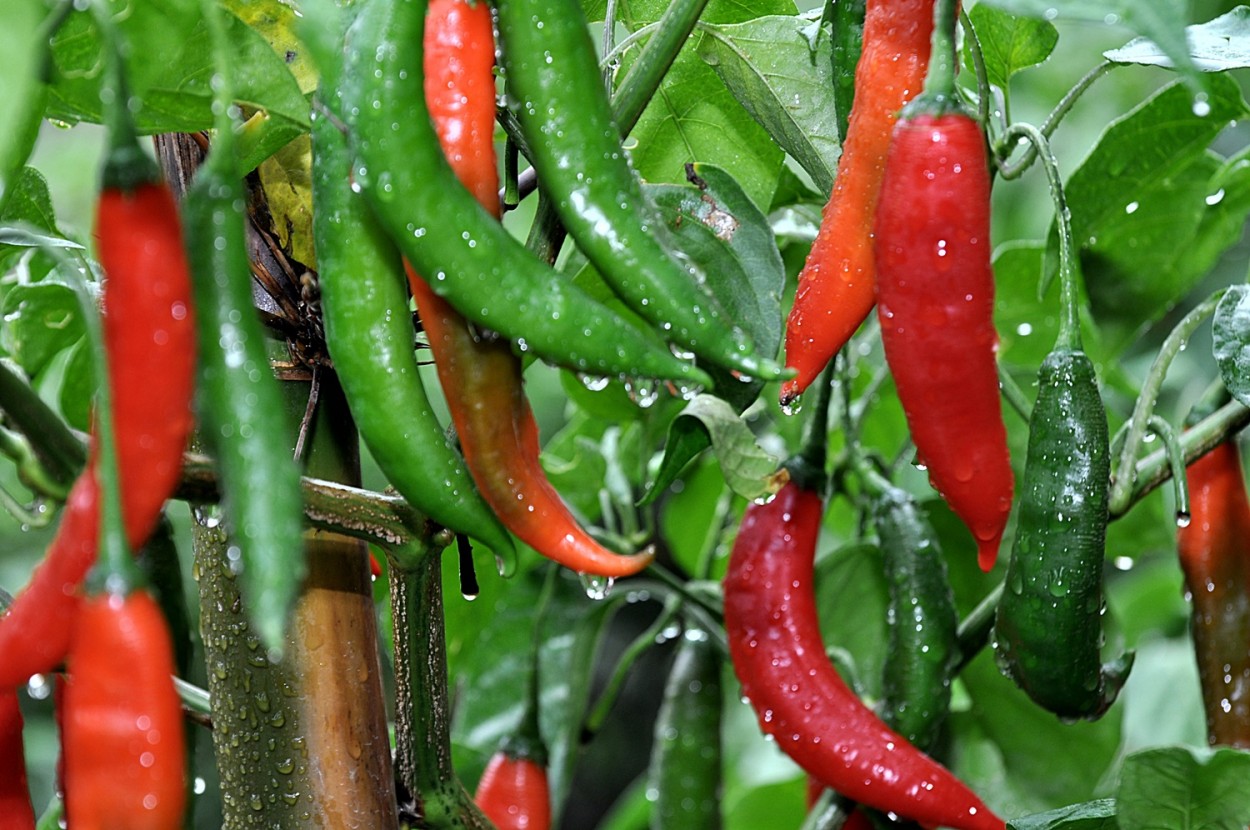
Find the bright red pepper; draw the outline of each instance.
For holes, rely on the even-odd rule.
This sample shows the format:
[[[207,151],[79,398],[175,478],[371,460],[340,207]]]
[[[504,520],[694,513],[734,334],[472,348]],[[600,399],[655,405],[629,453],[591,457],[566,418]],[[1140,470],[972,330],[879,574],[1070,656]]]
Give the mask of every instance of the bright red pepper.
[[[465,320],[408,266],[409,280],[468,468],[484,499],[510,531],[543,555],[577,571],[611,577],[630,575],[644,569],[653,557],[651,552],[621,557],[597,543],[581,527],[548,480],[539,460],[540,450],[537,426],[523,389],[521,363],[507,340],[476,334]],[[493,143],[495,110],[492,23],[486,3],[469,4],[466,0],[438,0],[430,5],[424,38],[427,103],[444,152],[460,180],[492,214],[499,216],[498,180]]]
[[[903,105],[920,91],[930,56],[934,0],[868,0],[865,11],[862,52],[856,68],[854,98],[832,194],[824,209],[820,230],[800,274],[797,293],[787,323],[785,341],[786,366],[797,370],[797,376],[782,385],[781,403],[791,403],[808,387],[869,314],[875,301],[875,274],[872,245],[873,220],[892,128]]]
[[[181,704],[173,683],[173,650],[166,622],[156,602],[143,590],[126,595],[104,594],[85,600],[78,615],[68,665],[69,682],[65,686],[62,740],[65,760],[66,817],[73,830],[173,830],[182,827],[186,802],[185,741]]]
[[[23,723],[17,692],[10,689],[0,689],[0,830],[34,830],[35,820],[28,787],[22,731]]]
[[[1002,830],[1006,826],[959,779],[887,727],[846,685],[827,658],[814,602],[813,562],[824,506],[820,493],[793,477],[770,503],[748,507],[734,545],[724,583],[724,614],[731,659],[744,693],[756,711],[762,732],[775,738],[778,746],[810,775],[856,802],[926,824],[971,830]]]
[[[137,550],[150,534],[180,475],[182,456],[191,427],[196,348],[189,272],[184,254],[177,206],[168,188],[155,179],[127,185],[110,184],[107,171],[105,187],[98,204],[96,222],[97,251],[103,271],[103,329],[109,364],[119,469],[123,484],[125,521],[130,545]],[[90,462],[71,490],[55,537],[43,561],[0,622],[0,688],[22,685],[34,674],[53,670],[65,656],[78,603],[77,589],[96,558],[99,521],[97,462],[94,451]]]
[[[551,823],[550,792],[545,768],[534,760],[523,756],[514,756],[501,749],[492,756],[475,792],[475,803],[499,830],[549,830]]]
[[[1178,547],[1187,593],[1192,604],[1192,628],[1210,743],[1250,749],[1250,605],[1250,506],[1240,454],[1235,441],[1221,444],[1189,466],[1187,476],[1190,494],[1191,523],[1178,530]]]
[[[993,324],[994,283],[990,262],[990,182],[984,137],[976,121],[960,110],[937,114],[920,111],[905,114],[894,129],[877,210],[875,242],[879,313],[885,352],[921,463],[927,466],[931,482],[975,535],[982,569],[993,566],[1012,502],[1014,483],[1002,416],[995,354],[998,338]]]

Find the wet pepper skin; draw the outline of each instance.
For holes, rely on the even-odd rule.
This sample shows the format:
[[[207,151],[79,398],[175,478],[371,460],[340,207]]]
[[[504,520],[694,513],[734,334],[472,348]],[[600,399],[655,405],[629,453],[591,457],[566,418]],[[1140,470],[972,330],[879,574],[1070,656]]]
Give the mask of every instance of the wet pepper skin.
[[[827,658],[817,616],[812,587],[815,548],[824,508],[820,494],[790,481],[770,503],[748,507],[734,545],[724,583],[724,613],[731,660],[744,693],[756,711],[762,731],[811,776],[857,802],[929,825],[971,830],[1002,830],[1006,826],[959,779],[884,724],[846,685]]]
[[[921,462],[927,465],[931,482],[976,537],[980,567],[988,571],[993,566],[1011,506],[1014,486],[1002,414],[995,356],[997,337],[993,324],[993,276],[990,264],[990,185],[984,139],[976,122],[965,114],[923,115],[901,120],[895,128],[877,210],[875,243],[879,314],[885,351]]]

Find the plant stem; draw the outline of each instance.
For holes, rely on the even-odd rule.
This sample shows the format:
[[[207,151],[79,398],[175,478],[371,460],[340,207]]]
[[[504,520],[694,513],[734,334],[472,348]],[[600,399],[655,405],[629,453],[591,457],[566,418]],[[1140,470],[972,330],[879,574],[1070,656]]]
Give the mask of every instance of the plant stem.
[[[1113,485],[1109,500],[1109,511],[1112,516],[1125,513],[1133,499],[1136,486],[1136,457],[1146,431],[1168,369],[1191,335],[1214,311],[1225,290],[1221,289],[1210,296],[1186,315],[1166,338],[1144,381],[1131,417],[1119,460],[1113,470]]]
[[[1002,363],[998,364],[998,374],[1000,387],[1004,397],[1008,403],[1026,423],[1030,421],[1032,412],[1032,406],[1024,392]]]
[[[927,96],[938,98],[953,98],[956,94],[955,82],[956,54],[954,35],[955,31],[957,6],[956,0],[937,0],[934,10],[934,24],[931,55],[923,89],[923,93]]]
[[[71,430],[62,418],[47,405],[17,368],[8,359],[0,361],[0,407],[18,430],[26,435],[35,454],[52,479],[66,491],[87,463],[86,443]],[[50,497],[58,494],[44,493]]]
[[[957,631],[957,638],[960,657],[959,663],[955,670],[956,674],[966,666],[988,642],[993,625],[998,604],[1004,589],[1003,583],[999,583],[983,599],[959,624]]]
[[[1058,103],[1041,125],[1040,130],[1043,136],[1050,137],[1083,93],[1096,81],[1118,65],[1105,60],[1092,69],[1075,84]],[[1003,179],[1015,179],[1030,167],[1037,157],[1037,146],[1031,144],[1022,158],[1013,165],[997,164]],[[994,146],[994,155],[1004,163],[1015,147],[1004,138]]]
[[[607,718],[633,665],[646,651],[655,646],[660,635],[674,620],[683,603],[679,594],[670,594],[666,599],[660,613],[648,628],[639,634],[629,645],[618,660],[613,673],[584,722],[584,734],[593,735],[597,733]]]

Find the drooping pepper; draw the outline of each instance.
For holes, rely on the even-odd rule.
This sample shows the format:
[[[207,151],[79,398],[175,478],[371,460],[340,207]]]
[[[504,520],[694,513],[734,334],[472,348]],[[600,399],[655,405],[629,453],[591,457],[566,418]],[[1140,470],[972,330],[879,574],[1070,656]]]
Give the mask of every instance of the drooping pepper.
[[[1207,722],[1209,743],[1250,749],[1250,633],[1250,511],[1241,456],[1236,441],[1226,441],[1189,466],[1187,476],[1190,494],[1191,524],[1177,530],[1178,549],[1188,597],[1192,605],[1192,632]]]
[[[0,688],[0,830],[34,830],[35,818],[28,785],[24,751],[23,730],[23,720],[17,690],[10,688]],[[6,610],[12,599],[6,594],[0,591],[0,610]]]
[[[1017,525],[1004,590],[995,619],[993,640],[998,664],[1036,703],[1064,718],[1098,718],[1115,699],[1133,661],[1131,652],[1105,665],[1101,664],[1104,559],[1110,477],[1110,455],[1107,420],[1093,365],[1081,344],[1074,252],[1061,180],[1042,136],[1032,127],[1020,129],[1036,143],[1050,180],[1060,232],[1061,321],[1058,341],[1039,369],[1037,399],[1033,407]]]
[[[352,175],[399,249],[436,292],[476,324],[497,331],[545,360],[585,373],[661,378],[706,385],[711,382],[705,372],[675,356],[659,339],[634,327],[532,255],[493,218],[459,182],[441,151],[423,95],[423,36],[426,0],[373,0],[361,5],[347,37],[349,71],[345,75],[342,112],[357,159]]]
[[[875,211],[892,129],[902,106],[921,90],[929,58],[935,0],[867,0],[863,25],[862,49],[854,77],[854,97],[832,193],[824,209],[820,230],[799,276],[798,290],[785,327],[785,366],[797,370],[798,375],[782,384],[781,403],[790,405],[808,387],[869,314],[875,301],[875,273],[872,236]]]
[[[325,337],[359,431],[386,478],[404,498],[439,524],[477,539],[493,550],[506,571],[515,567],[515,548],[508,534],[477,491],[463,460],[448,440],[434,412],[420,376],[401,258],[360,194],[351,191],[351,158],[346,137],[327,111],[338,110],[334,92],[339,88],[335,66],[322,68],[321,105],[312,118],[314,230]],[[445,19],[431,9],[430,29],[436,31],[435,21]],[[458,65],[446,54],[440,65],[453,68]],[[458,15],[468,5],[450,2]],[[462,71],[453,74],[464,79],[474,73]],[[486,37],[490,38],[490,19],[486,15]],[[473,11],[486,12],[485,4],[478,4]],[[463,142],[477,142],[468,132]],[[450,36],[446,34],[434,39],[444,43]],[[490,117],[494,116],[492,91]],[[493,63],[493,50],[486,55]]]
[[[150,535],[180,475],[183,453],[192,425],[191,403],[195,378],[196,344],[190,273],[184,251],[178,207],[154,164],[139,145],[133,124],[124,106],[107,107],[110,144],[103,171],[103,187],[96,209],[95,240],[103,274],[103,340],[112,358],[108,378],[118,430],[118,453],[127,531],[132,548],[138,548]],[[66,655],[80,599],[76,591],[97,557],[99,518],[98,458],[93,444],[91,459],[69,493],[55,538],[30,581],[0,621],[0,688],[23,685],[31,675],[52,670]],[[119,58],[112,57],[108,75],[115,101],[127,101]]]
[[[580,572],[605,576],[622,576],[638,572],[651,561],[651,553],[624,558],[602,547],[583,530],[549,482],[540,464],[537,426],[524,393],[521,362],[507,341],[479,333],[410,268],[410,284],[469,470],[486,501],[511,531],[541,554]],[[483,207],[498,216],[497,175],[490,138],[494,115],[492,26],[488,7],[482,3],[472,7],[462,0],[437,0],[429,9],[426,26],[426,98],[443,150],[462,184],[485,200]]]
[[[500,830],[549,830],[551,823],[550,795],[545,766],[533,758],[510,754],[505,750],[499,750],[491,758],[480,780],[474,796],[475,802],[485,816]]]
[[[526,138],[532,162],[566,229],[609,285],[629,307],[663,331],[666,338],[706,360],[754,378],[778,378],[780,369],[766,356],[757,356],[747,335],[738,328],[703,284],[705,277],[689,264],[679,265],[666,248],[668,232],[648,202],[625,154],[598,66],[598,58],[578,0],[496,0],[501,51],[509,101]]]
[[[1002,416],[995,356],[997,337],[993,322],[993,276],[990,264],[990,180],[984,137],[976,121],[962,108],[954,90],[953,4],[945,20],[935,27],[933,57],[924,94],[908,104],[893,130],[874,223],[879,317],[885,353],[921,463],[927,466],[931,482],[976,538],[979,566],[988,571],[994,564],[1012,502],[1014,483]]]
[[[775,737],[778,747],[816,780],[861,804],[928,824],[971,830],[1002,830],[1006,826],[962,782],[883,723],[843,681],[827,657],[815,607],[813,587],[813,563],[824,507],[823,420],[814,419],[822,433],[818,444],[810,439],[804,452],[786,464],[791,478],[771,502],[748,506],[733,547],[723,585],[725,625],[732,663],[745,695],[756,712],[762,732]]]

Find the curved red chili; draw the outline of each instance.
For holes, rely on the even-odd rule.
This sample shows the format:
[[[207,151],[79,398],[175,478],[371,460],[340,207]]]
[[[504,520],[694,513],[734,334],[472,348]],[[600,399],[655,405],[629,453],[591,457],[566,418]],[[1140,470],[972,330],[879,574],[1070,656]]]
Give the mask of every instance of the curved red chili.
[[[928,824],[971,830],[1003,830],[1005,826],[959,779],[886,726],[846,685],[827,658],[814,603],[813,562],[824,506],[820,494],[791,480],[770,503],[749,506],[734,544],[724,582],[724,613],[731,659],[744,693],[756,711],[762,731],[774,737],[779,747],[810,775],[857,802]]]
[[[172,680],[174,670],[172,644],[164,617],[152,596],[141,590],[126,595],[102,594],[84,601],[76,623],[63,702],[63,739],[67,823],[76,830],[107,830],[124,827],[128,830],[175,830],[182,827],[186,802],[185,749],[181,704]]]
[[[1192,629],[1210,743],[1250,748],[1250,651],[1246,650],[1250,637],[1250,508],[1240,452],[1234,440],[1219,445],[1189,466],[1187,474],[1190,495],[1191,523],[1177,531],[1178,549],[1187,591],[1192,605]]]
[[[797,369],[798,375],[782,384],[781,402],[789,404],[808,387],[869,314],[875,301],[875,274],[872,246],[873,220],[892,128],[903,105],[920,91],[930,56],[934,0],[868,0],[865,10],[861,55],[856,67],[853,104],[832,193],[824,209],[819,232],[798,278],[798,289],[787,322],[785,336],[786,367]]]
[[[103,333],[109,360],[119,471],[123,486],[123,506],[128,539],[133,549],[138,549],[150,534],[181,473],[182,456],[191,427],[196,347],[189,274],[175,200],[166,186],[155,179],[126,187],[109,185],[106,170],[106,185],[98,204],[95,231],[99,261],[103,271]],[[86,470],[73,485],[49,551],[0,623],[0,687],[24,684],[31,675],[52,670],[66,656],[78,597],[75,591],[96,559],[99,522],[95,451]]]
[[[23,722],[17,692],[11,689],[0,689],[0,830],[34,830],[35,818],[28,787],[22,730]]]
[[[997,336],[993,323],[994,284],[990,261],[990,182],[984,137],[977,123],[963,112],[936,113],[905,114],[894,129],[876,214],[875,243],[879,315],[885,352],[921,463],[927,466],[931,482],[977,538],[979,566],[988,571],[994,564],[1012,502],[1014,483],[1002,414],[995,356]]]
[[[498,830],[549,830],[551,822],[550,792],[545,768],[534,760],[523,756],[514,756],[501,749],[492,756],[475,792],[475,803]]]

